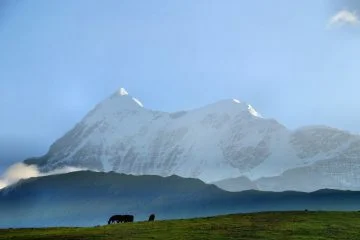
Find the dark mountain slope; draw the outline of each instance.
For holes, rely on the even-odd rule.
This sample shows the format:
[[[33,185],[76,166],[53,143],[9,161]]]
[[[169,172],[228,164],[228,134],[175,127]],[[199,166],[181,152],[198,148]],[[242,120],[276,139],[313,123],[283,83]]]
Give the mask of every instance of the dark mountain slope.
[[[183,218],[206,216],[231,213],[282,210],[302,210],[306,208],[316,210],[355,210],[360,209],[360,192],[328,190],[322,190],[312,193],[290,192],[273,192],[247,191],[235,193],[222,190],[213,185],[208,185],[197,179],[183,178],[177,176],[163,177],[146,175],[142,176],[137,176],[114,173],[106,173],[84,171],[65,174],[28,179],[0,191],[0,228],[11,227],[67,226],[87,226],[105,224],[111,214],[135,214],[135,221],[146,220],[149,214],[155,213],[158,219]]]

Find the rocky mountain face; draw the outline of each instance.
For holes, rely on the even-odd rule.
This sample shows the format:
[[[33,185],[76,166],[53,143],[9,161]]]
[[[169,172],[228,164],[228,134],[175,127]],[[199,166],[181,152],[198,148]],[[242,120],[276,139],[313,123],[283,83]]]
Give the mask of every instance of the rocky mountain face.
[[[296,154],[296,157],[304,161],[303,163],[291,168],[276,176],[261,177],[251,180],[245,177],[237,178],[231,178],[215,182],[215,184],[229,191],[240,191],[244,189],[256,189],[268,191],[278,191],[293,190],[309,192],[326,188],[331,189],[360,190],[360,139],[358,135],[353,135],[347,132],[322,126],[303,128],[291,133],[290,142]]]
[[[145,109],[139,100],[131,96],[122,88],[100,103],[90,112],[72,129],[52,145],[45,156],[24,160],[28,164],[37,164],[42,171],[48,171],[64,166],[72,166],[104,171],[112,171],[129,174],[140,175],[146,174],[163,176],[178,175],[184,177],[198,178],[206,182],[212,182],[227,190],[234,191],[249,189],[269,190],[273,191],[292,190],[310,191],[323,188],[350,189],[360,189],[359,179],[360,171],[360,136],[336,129],[322,126],[313,126],[291,131],[273,119],[265,119],[250,105],[234,99],[223,100],[195,110],[169,113]]]

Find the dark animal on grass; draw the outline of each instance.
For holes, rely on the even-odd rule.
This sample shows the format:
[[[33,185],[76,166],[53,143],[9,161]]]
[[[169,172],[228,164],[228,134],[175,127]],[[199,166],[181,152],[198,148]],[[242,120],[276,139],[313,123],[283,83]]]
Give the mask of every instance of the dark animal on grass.
[[[134,220],[134,216],[132,215],[113,215],[113,217],[112,215],[108,221],[108,224],[117,223],[133,222]]]
[[[124,215],[124,222],[133,222],[134,220],[134,216],[132,215]]]
[[[123,219],[123,215],[114,215],[110,217],[108,221],[108,224],[117,223],[121,222]]]
[[[151,214],[149,217],[148,221],[154,221],[155,219],[155,214]]]

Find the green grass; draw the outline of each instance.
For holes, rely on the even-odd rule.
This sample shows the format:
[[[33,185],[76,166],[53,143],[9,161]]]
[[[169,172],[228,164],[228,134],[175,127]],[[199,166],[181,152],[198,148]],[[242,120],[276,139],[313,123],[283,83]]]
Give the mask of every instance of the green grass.
[[[0,239],[48,239],[97,240],[104,239],[108,240],[123,239],[135,240],[142,239],[164,239],[168,240],[193,239],[222,239],[226,240],[235,239],[292,239],[303,240],[322,239],[326,240],[333,239],[344,239],[348,240],[355,239],[360,239],[360,212],[269,212],[267,213],[241,214],[229,215],[205,218],[148,222],[140,222],[110,225],[88,228],[55,228],[33,229],[6,229],[0,230]]]

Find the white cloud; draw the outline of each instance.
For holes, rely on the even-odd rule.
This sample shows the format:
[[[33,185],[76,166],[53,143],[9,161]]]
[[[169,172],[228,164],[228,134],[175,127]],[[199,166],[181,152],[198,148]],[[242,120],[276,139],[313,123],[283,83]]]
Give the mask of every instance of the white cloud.
[[[0,180],[0,189],[7,186],[15,183],[21,179],[23,179],[40,176],[40,174],[36,166],[30,166],[23,163],[17,163],[15,164],[10,166],[1,177]]]
[[[18,163],[11,165],[0,178],[0,189],[13,184],[17,182],[22,179],[27,179],[33,177],[47,176],[50,175],[61,174],[78,171],[87,170],[85,168],[67,167],[60,168],[46,173],[41,173],[35,165],[27,165],[23,163]]]
[[[1,180],[0,181],[0,189],[4,188],[8,185],[6,183]]]
[[[330,20],[328,24],[328,28],[329,27],[337,25],[343,25],[345,24],[356,25],[360,23],[359,19],[355,11],[353,12],[351,12],[347,10],[341,10],[333,16]]]

